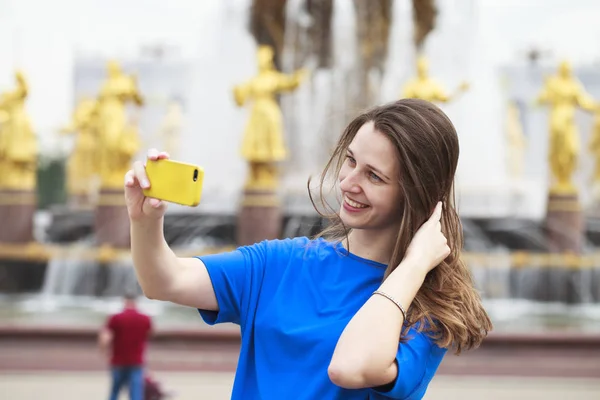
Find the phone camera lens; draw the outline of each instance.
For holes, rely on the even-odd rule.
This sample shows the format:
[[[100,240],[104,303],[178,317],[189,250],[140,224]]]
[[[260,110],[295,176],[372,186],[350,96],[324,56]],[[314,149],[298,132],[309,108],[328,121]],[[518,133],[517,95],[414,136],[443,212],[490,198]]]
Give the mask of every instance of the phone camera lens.
[[[198,171],[196,168],[194,171],[193,177],[193,181],[196,182],[198,178]]]

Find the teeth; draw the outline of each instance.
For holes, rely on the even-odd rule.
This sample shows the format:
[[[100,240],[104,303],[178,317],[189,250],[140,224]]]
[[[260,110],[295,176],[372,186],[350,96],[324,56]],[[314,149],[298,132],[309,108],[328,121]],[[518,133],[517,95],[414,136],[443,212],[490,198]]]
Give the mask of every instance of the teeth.
[[[368,206],[358,203],[357,203],[353,201],[348,198],[345,198],[345,201],[350,205],[353,207],[358,208],[365,208]]]

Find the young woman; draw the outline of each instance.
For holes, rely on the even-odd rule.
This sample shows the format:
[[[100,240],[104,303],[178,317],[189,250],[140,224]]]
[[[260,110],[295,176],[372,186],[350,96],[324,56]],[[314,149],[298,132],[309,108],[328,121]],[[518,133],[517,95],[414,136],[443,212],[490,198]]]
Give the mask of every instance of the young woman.
[[[348,125],[321,177],[321,189],[330,171],[336,175],[341,204],[328,229],[317,239],[300,238],[266,241],[227,253],[194,258],[178,258],[168,246],[163,236],[163,218],[166,206],[161,201],[143,197],[142,189],[150,185],[142,162],[136,162],[125,178],[125,193],[131,224],[132,253],[138,279],[145,294],[150,298],[198,308],[203,319],[210,324],[232,322],[241,325],[242,346],[232,395],[232,399],[421,399],[447,350],[460,351],[478,346],[492,326],[473,284],[467,267],[461,262],[462,230],[454,204],[453,182],[459,154],[458,138],[452,123],[439,108],[423,100],[405,99],[367,110]],[[150,150],[149,159],[166,158],[168,154]]]

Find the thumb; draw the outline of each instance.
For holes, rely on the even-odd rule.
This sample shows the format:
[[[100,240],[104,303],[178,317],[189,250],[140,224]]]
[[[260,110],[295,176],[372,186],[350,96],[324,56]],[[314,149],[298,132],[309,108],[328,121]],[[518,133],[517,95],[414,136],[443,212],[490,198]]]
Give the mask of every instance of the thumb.
[[[145,198],[143,202],[142,207],[144,214],[149,216],[158,217],[164,215],[166,210],[167,206],[166,202],[157,199],[151,198]]]
[[[429,220],[429,221],[433,222],[437,222],[440,221],[442,213],[442,201],[438,202]]]

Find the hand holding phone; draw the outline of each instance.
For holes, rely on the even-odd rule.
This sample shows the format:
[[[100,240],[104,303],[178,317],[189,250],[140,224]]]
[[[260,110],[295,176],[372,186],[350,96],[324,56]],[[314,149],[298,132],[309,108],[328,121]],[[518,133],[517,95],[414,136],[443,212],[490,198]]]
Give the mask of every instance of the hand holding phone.
[[[143,161],[136,161],[131,169],[125,176],[125,197],[129,216],[132,221],[153,220],[162,218],[165,214],[167,202],[173,202],[193,206],[199,204],[203,180],[203,170],[199,167],[178,162],[170,161],[168,153],[159,151],[155,149],[148,150],[146,165]],[[185,181],[178,187],[178,178]],[[146,168],[150,165],[150,173]],[[196,168],[198,171],[194,181]]]
[[[204,173],[202,167],[195,165],[167,159],[148,159],[145,169],[151,187],[143,189],[144,196],[169,202],[194,207],[198,205],[201,198]]]

